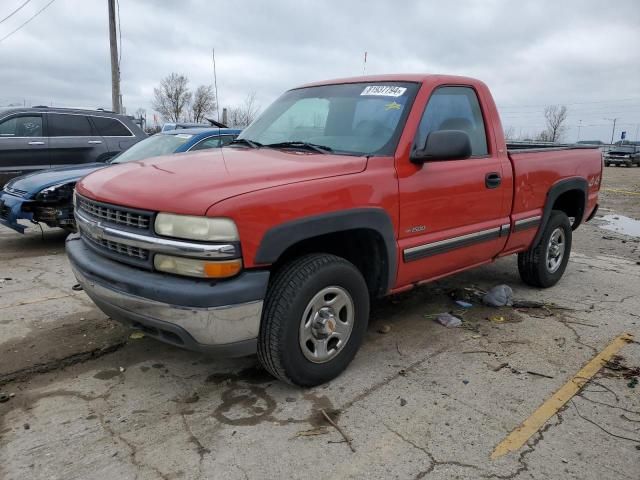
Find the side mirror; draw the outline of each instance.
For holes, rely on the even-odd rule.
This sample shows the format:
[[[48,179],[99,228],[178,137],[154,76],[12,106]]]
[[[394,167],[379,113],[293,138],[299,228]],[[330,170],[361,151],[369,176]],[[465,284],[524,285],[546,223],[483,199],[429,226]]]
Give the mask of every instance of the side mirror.
[[[471,157],[471,143],[469,135],[465,132],[460,130],[438,130],[430,133],[425,142],[424,148],[414,151],[411,156],[411,161],[416,164],[422,164],[427,161],[450,160],[459,160]]]

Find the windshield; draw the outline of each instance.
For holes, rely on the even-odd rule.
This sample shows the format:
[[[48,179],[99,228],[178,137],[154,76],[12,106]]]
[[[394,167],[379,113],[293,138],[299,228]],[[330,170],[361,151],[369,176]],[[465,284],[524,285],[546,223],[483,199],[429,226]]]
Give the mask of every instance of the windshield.
[[[389,155],[393,153],[418,87],[417,83],[401,82],[373,82],[310,87],[288,91],[277,100],[238,137],[265,147],[276,144],[280,147],[283,143],[310,144],[338,153],[356,155]]]
[[[115,164],[141,160],[151,157],[174,153],[177,148],[189,140],[194,135],[186,134],[167,135],[157,134],[135,144],[131,147],[115,157],[111,163]]]

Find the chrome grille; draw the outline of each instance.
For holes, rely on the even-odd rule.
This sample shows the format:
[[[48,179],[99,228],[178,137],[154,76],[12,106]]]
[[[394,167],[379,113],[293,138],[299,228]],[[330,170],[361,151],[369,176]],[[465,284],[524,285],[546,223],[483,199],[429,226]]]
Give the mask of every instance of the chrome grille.
[[[93,217],[117,224],[124,225],[135,228],[148,230],[151,222],[151,215],[142,213],[134,212],[121,207],[107,205],[92,201],[77,194],[76,200],[78,209]]]
[[[94,245],[118,254],[146,261],[149,257],[149,251],[145,249],[139,248],[104,239],[97,239],[81,231],[83,238],[89,241]]]

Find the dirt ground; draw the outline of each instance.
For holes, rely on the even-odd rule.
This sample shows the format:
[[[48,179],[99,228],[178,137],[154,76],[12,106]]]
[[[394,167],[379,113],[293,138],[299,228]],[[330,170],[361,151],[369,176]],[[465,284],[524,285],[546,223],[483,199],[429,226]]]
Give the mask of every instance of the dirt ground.
[[[605,229],[604,215],[640,218],[640,168],[606,168],[599,217],[575,232],[573,253],[564,279],[547,291],[528,288],[519,279],[514,257],[376,302],[363,348],[347,371],[328,385],[304,390],[279,383],[260,369],[255,358],[215,359],[170,347],[146,338],[130,338],[131,333],[99,312],[83,292],[73,291],[74,280],[64,253],[64,234],[53,230],[30,229],[24,237],[0,226],[0,392],[8,395],[0,405],[0,479],[260,479],[264,478],[593,479],[638,479],[640,470],[640,385],[634,386],[633,373],[620,367],[604,369],[519,449],[493,461],[489,456],[498,444],[616,337],[627,331],[640,339],[640,237]],[[463,327],[448,329],[433,321],[433,314],[458,309],[448,294],[465,288],[486,289],[501,282],[511,285],[517,298],[544,302],[549,308],[493,309],[477,305],[463,312]],[[621,366],[640,367],[640,344],[631,342],[619,351]],[[352,441],[353,452],[338,431],[324,420],[324,409]]]

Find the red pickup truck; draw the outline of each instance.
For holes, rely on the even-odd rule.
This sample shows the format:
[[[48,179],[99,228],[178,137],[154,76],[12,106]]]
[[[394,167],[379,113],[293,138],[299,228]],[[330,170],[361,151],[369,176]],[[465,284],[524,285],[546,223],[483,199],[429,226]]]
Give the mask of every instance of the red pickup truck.
[[[432,75],[386,75],[333,80],[292,89],[279,98],[228,147],[189,154],[190,158],[162,157],[119,165],[92,173],[77,184],[74,202],[79,234],[68,237],[66,247],[75,275],[86,292],[106,314],[165,342],[188,349],[238,356],[256,353],[267,371],[284,381],[303,386],[318,385],[339,375],[354,357],[366,333],[370,300],[487,263],[505,255],[518,254],[518,269],[525,284],[549,288],[561,278],[569,259],[573,230],[596,214],[603,162],[598,148],[570,147],[512,149],[506,145],[497,110],[488,88],[480,81],[464,77]]]

